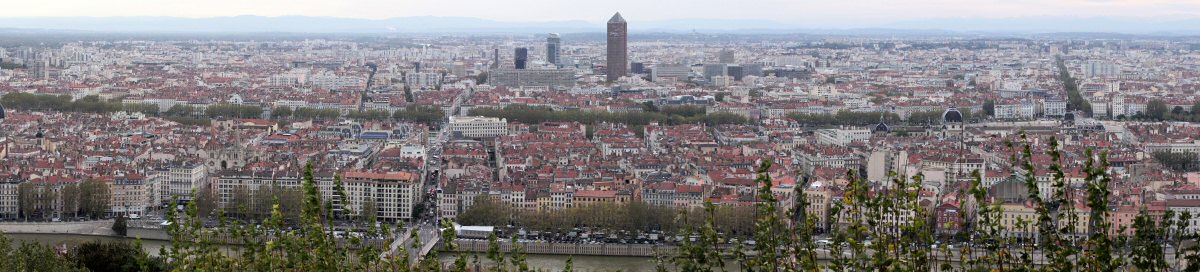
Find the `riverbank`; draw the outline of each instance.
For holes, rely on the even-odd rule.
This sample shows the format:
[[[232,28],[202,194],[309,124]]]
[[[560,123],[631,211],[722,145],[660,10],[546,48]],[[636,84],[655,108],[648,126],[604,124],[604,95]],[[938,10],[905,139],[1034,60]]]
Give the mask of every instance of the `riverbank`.
[[[609,256],[628,257],[651,257],[675,251],[675,246],[640,244],[585,244],[530,241],[517,242],[527,254],[574,255]],[[457,240],[459,250],[467,252],[487,252],[489,244],[487,240]],[[503,240],[499,244],[501,252],[511,252],[512,244]]]
[[[98,220],[96,221],[68,222],[6,222],[0,223],[0,231],[12,234],[69,234],[99,236],[114,236],[118,235],[110,228],[113,224],[113,220]]]
[[[565,266],[565,262],[568,257],[572,258],[573,265],[576,271],[586,272],[591,271],[653,271],[655,266],[653,258],[641,257],[582,256],[531,254],[527,254],[526,259],[532,269],[548,271],[561,271]],[[111,236],[97,236],[77,234],[35,233],[5,233],[8,237],[18,242],[35,242],[49,245],[70,244],[78,244],[89,241],[112,242],[128,242],[135,239],[131,237]],[[157,255],[161,249],[171,246],[169,241],[153,240],[142,240],[141,245],[146,252],[152,255]],[[439,260],[449,263],[454,263],[454,253],[439,253]],[[485,257],[480,253],[481,264],[487,265]],[[223,250],[229,249],[229,246],[217,246]]]

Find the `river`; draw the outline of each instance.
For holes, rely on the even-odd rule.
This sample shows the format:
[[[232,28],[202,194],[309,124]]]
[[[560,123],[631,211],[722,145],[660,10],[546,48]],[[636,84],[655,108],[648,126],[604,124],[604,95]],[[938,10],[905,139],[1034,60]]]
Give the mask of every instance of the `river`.
[[[588,256],[571,256],[575,271],[653,271],[655,267],[654,259],[645,257]],[[52,245],[56,245],[65,243],[74,244],[89,241],[133,241],[129,238],[105,236],[96,236],[69,234],[4,234],[18,243],[23,242],[37,242]],[[553,271],[561,271],[564,267],[568,256],[562,255],[528,254],[526,259],[531,268],[538,270]],[[168,241],[154,240],[142,240],[143,247],[149,254],[157,255],[160,249],[169,245]],[[440,253],[439,259],[447,263],[452,263],[455,258],[452,254]],[[484,266],[487,266],[486,254],[480,253],[479,257]]]

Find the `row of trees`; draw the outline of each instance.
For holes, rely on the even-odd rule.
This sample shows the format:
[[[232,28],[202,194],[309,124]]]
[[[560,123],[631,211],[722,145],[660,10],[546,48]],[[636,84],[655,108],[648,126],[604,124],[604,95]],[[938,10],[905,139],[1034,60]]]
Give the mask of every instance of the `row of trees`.
[[[405,109],[396,111],[392,116],[394,119],[404,121],[416,123],[420,123],[432,126],[441,122],[445,117],[445,113],[440,107],[427,105],[408,105]]]
[[[625,231],[633,233],[656,231],[672,232],[688,225],[703,222],[708,213],[702,211],[668,206],[649,205],[643,202],[637,201],[626,203],[605,203],[577,206],[563,209],[545,210],[528,210],[512,208],[510,205],[492,197],[482,196],[475,198],[470,208],[457,216],[457,221],[463,225],[513,226],[523,228],[530,231],[553,232],[565,232],[577,228],[587,228],[594,231]],[[718,216],[714,228],[733,237],[747,238],[753,231],[755,212],[753,207],[739,206],[719,206],[711,212]]]
[[[1060,56],[1057,60],[1057,65],[1059,72],[1059,80],[1063,83],[1064,89],[1068,97],[1067,111],[1073,111],[1078,110],[1084,112],[1087,116],[1091,116],[1093,112],[1091,104],[1084,98],[1079,90],[1078,82],[1070,75],[1070,71],[1067,67],[1064,60]]]
[[[1160,99],[1155,99],[1148,102],[1146,106],[1146,112],[1144,116],[1139,116],[1134,118],[1139,117],[1150,120],[1161,121],[1165,120],[1170,121],[1181,121],[1200,122],[1200,101],[1195,102],[1190,108],[1190,110],[1186,110],[1181,106],[1169,107],[1166,102]]]
[[[340,111],[333,109],[296,108],[295,109],[288,107],[277,107],[271,110],[271,117],[275,119],[301,119],[305,120],[309,119],[326,120],[332,120],[340,117],[341,115]]]
[[[210,118],[261,118],[263,113],[262,107],[250,105],[228,104],[213,104],[206,107],[204,111],[205,115]]]
[[[791,113],[787,115],[787,118],[803,124],[818,126],[866,126],[878,124],[882,118],[888,125],[901,124],[917,125],[934,124],[938,124],[942,121],[944,112],[935,110],[915,112],[910,113],[906,120],[902,120],[898,114],[889,112],[884,113],[876,112],[857,112],[844,110],[833,113]],[[965,120],[970,120],[974,116],[969,108],[958,108]]]
[[[120,111],[137,112],[141,112],[150,115],[158,115],[158,106],[147,104],[128,104],[117,101],[107,101],[102,99],[97,96],[88,96],[75,100],[72,97],[64,95],[38,95],[26,93],[9,93],[0,98],[0,102],[9,109],[16,110],[29,110],[33,111],[48,110],[70,112],[103,113],[108,113]]]
[[[1189,172],[1200,171],[1200,155],[1190,152],[1174,152],[1161,151],[1152,153],[1152,157],[1158,162],[1164,166],[1176,172]]]
[[[351,112],[345,115],[346,118],[353,119],[382,121],[391,119],[432,125],[441,122],[444,117],[444,112],[439,108],[435,106],[419,105],[412,105],[394,112],[390,112],[383,110],[367,110],[359,112]],[[342,116],[339,110],[333,109],[322,109],[300,108],[293,109],[289,107],[276,107],[271,111],[272,118],[284,120],[301,119],[334,120]]]
[[[879,123],[881,118],[886,122],[890,124],[898,124],[901,118],[897,113],[859,112],[855,112],[843,110],[833,114],[813,113],[788,113],[787,118],[803,124],[815,126],[867,126]]]
[[[511,121],[529,124],[536,124],[544,122],[578,122],[589,125],[600,123],[618,123],[633,126],[643,126],[656,121],[661,124],[695,124],[700,123],[712,126],[724,124],[747,124],[751,121],[742,115],[721,112],[687,116],[683,114],[696,114],[690,112],[665,110],[661,112],[616,112],[618,113],[591,111],[555,111],[547,107],[522,105],[510,105],[502,109],[494,108],[478,108],[470,110],[470,115],[475,115],[492,117],[505,118]]]
[[[394,114],[385,110],[366,110],[360,112],[354,111],[347,114],[346,118],[350,119],[369,120],[379,121],[391,119]]]
[[[17,197],[20,215],[26,219],[44,219],[53,216],[65,216],[69,215],[73,217],[84,216],[95,218],[104,216],[110,206],[109,202],[111,193],[108,185],[101,181],[89,180],[78,183],[70,183],[55,187],[45,184],[36,184],[29,182],[22,183],[17,186]]]

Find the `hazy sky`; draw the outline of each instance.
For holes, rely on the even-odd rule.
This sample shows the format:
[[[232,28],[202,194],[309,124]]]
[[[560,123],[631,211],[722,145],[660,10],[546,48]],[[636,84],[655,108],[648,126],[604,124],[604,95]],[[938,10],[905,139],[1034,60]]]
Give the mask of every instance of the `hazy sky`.
[[[758,19],[814,25],[866,25],[909,20],[973,17],[1000,18],[1034,16],[1063,16],[1086,17],[1110,16],[1160,18],[1169,17],[1200,18],[1200,0],[587,0],[426,0],[420,1],[402,0],[35,0],[31,1],[10,1],[0,8],[0,17],[55,16],[154,16],[201,17],[248,15],[273,16],[298,15],[377,19],[408,16],[464,16],[506,21],[532,21],[583,20],[597,23],[605,21],[613,12],[620,11],[629,21],[697,18]]]

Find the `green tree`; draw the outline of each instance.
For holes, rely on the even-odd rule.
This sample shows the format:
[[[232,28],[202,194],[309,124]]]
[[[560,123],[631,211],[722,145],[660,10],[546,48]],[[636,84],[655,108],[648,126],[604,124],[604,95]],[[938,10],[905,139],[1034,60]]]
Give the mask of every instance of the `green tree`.
[[[505,259],[504,255],[501,251],[497,236],[494,232],[489,233],[488,241],[487,258],[493,263],[493,267],[492,271],[506,271]]]
[[[293,113],[293,109],[290,107],[276,107],[271,110],[271,117],[275,119],[284,119],[289,118],[291,117]]]
[[[119,216],[113,220],[114,222],[111,228],[117,235],[123,236],[127,235],[128,225],[128,219],[124,216]]]
[[[109,203],[110,199],[110,190],[108,184],[101,181],[90,179],[79,183],[79,198],[80,208],[83,213],[89,217],[94,218],[103,217],[110,207]]]
[[[460,223],[466,225],[500,226],[509,224],[509,218],[513,217],[513,212],[509,205],[499,200],[486,195],[479,195],[474,198],[470,208],[464,211],[456,219]]]
[[[81,266],[93,271],[166,271],[165,264],[159,259],[150,257],[142,248],[126,242],[102,242],[92,241],[80,244],[70,251],[68,256]],[[148,267],[143,267],[142,262],[149,259]]]
[[[17,185],[19,211],[27,222],[33,214],[39,212],[38,201],[39,196],[41,193],[41,187],[35,187],[33,183],[25,182]]]
[[[1089,249],[1084,252],[1082,266],[1084,270],[1093,271],[1116,271],[1124,265],[1122,258],[1116,255],[1118,241],[1112,238],[1112,225],[1109,219],[1109,200],[1112,194],[1108,187],[1112,180],[1107,173],[1109,165],[1106,153],[1102,152],[1099,156],[1100,160],[1097,166],[1092,150],[1088,149],[1086,153],[1087,159],[1084,170],[1086,175],[1085,182],[1087,189],[1087,202],[1090,212],[1088,227],[1089,235],[1084,244]],[[1052,142],[1052,146],[1057,147],[1056,143]]]
[[[1152,156],[1157,162],[1170,169],[1179,172],[1187,172],[1200,171],[1200,154],[1189,152],[1180,152],[1159,151],[1152,153]]]
[[[676,256],[673,257],[673,264],[680,269],[684,271],[714,271],[719,270],[724,271],[725,264],[722,254],[725,251],[720,248],[720,238],[716,230],[715,223],[715,207],[710,201],[705,202],[704,211],[706,215],[704,221],[698,229],[689,226],[679,235],[684,238],[676,250]],[[698,237],[694,241],[691,237]]]
[[[487,72],[481,72],[475,76],[476,85],[477,84],[485,84],[488,82],[489,76]]]
[[[70,214],[74,217],[77,217],[81,207],[80,202],[81,193],[80,190],[80,185],[76,183],[69,183],[62,186],[59,190],[60,190],[62,210],[64,214]]]
[[[1166,261],[1163,247],[1161,241],[1167,238],[1165,234],[1161,232],[1163,228],[1159,226],[1143,207],[1139,212],[1133,223],[1134,234],[1130,241],[1130,262],[1138,269],[1144,271],[1166,271],[1170,266]],[[1169,222],[1165,217],[1163,222]],[[1165,225],[1162,227],[1170,227]]]
[[[22,243],[18,246],[14,246],[11,239],[2,233],[0,233],[0,271],[26,271],[30,272],[39,271],[54,271],[58,272],[89,271],[88,269],[79,266],[73,261],[67,257],[59,254],[52,247],[38,243]]]
[[[1146,108],[1146,113],[1148,117],[1157,120],[1163,120],[1167,117],[1168,107],[1164,101],[1160,99],[1153,99],[1147,103]]]
[[[192,116],[196,114],[196,108],[188,105],[177,104],[169,108],[163,115],[169,116],[188,117]]]

